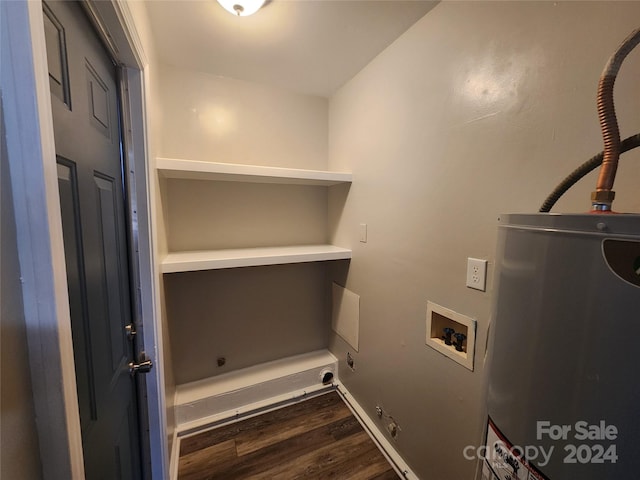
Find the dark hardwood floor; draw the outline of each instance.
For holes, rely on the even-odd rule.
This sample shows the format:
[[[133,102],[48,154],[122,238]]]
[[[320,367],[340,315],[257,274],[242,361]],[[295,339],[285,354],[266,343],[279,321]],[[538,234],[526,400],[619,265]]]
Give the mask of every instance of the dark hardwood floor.
[[[278,479],[397,480],[398,476],[336,392],[332,392],[293,405],[238,422],[183,438],[180,443],[179,480],[240,479]]]

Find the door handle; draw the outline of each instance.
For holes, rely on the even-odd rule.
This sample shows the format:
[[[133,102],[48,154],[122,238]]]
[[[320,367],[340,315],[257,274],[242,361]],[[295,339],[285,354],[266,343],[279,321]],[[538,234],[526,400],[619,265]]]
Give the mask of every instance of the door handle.
[[[141,361],[137,363],[132,362],[128,363],[130,375],[133,376],[137,373],[148,373],[152,369],[153,365],[152,360],[148,359],[147,360]]]

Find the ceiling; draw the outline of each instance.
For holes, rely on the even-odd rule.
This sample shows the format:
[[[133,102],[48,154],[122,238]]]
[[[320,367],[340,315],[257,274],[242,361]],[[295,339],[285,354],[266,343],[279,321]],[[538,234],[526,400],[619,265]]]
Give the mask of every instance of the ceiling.
[[[437,2],[420,0],[271,0],[256,14],[246,17],[236,17],[225,10],[214,0],[156,0],[146,3],[159,57],[162,62],[174,66],[278,87],[306,94],[329,97],[434,6]]]

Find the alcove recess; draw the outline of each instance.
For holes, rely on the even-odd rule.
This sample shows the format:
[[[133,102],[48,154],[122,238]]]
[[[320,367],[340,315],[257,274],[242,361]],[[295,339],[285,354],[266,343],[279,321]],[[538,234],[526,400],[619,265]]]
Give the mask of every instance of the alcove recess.
[[[426,344],[458,363],[472,371],[474,370],[475,337],[476,329],[476,320],[432,302],[427,301],[426,328]],[[454,337],[452,345],[446,345],[446,335],[444,330],[448,328],[453,330],[452,337],[456,332],[465,336],[460,345],[456,348],[457,341]]]
[[[189,390],[190,402],[196,390],[198,395],[221,394],[220,387],[229,375],[241,376],[244,371],[271,362],[292,359],[314,352],[327,352],[330,326],[329,292],[331,283],[326,270],[326,261],[349,261],[352,250],[328,244],[328,188],[340,189],[340,197],[346,198],[351,180],[350,173],[158,158],[156,164],[159,177],[167,254],[161,259],[172,365],[179,397]]]

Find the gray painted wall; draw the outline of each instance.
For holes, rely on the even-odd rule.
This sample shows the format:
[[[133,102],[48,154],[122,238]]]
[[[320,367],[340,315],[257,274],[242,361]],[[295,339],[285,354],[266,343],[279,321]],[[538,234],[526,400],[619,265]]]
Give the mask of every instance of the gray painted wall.
[[[5,137],[4,122],[0,110],[0,196],[0,306],[1,310],[0,329],[0,478],[29,480],[42,478],[40,455],[35,420],[28,355],[16,236],[16,229]]]
[[[327,318],[327,280],[325,264],[320,263],[296,264],[228,269],[165,275],[165,291],[175,378],[178,384],[203,379],[234,370],[294,355],[327,348],[330,325]],[[218,368],[217,357],[226,357],[226,365]]]
[[[354,352],[338,337],[332,336],[331,349],[340,359],[340,378],[373,419],[378,403],[399,422],[401,430],[395,446],[420,477],[431,480],[473,479],[475,464],[462,458],[463,447],[480,443],[485,420],[483,408],[483,366],[486,338],[491,316],[491,277],[486,294],[465,288],[466,258],[488,258],[492,275],[498,215],[509,212],[535,212],[555,184],[584,161],[602,149],[595,104],[595,92],[601,70],[620,42],[639,25],[640,2],[441,2],[330,99],[329,116],[329,169],[353,171],[353,183],[345,204],[340,194],[329,193],[331,242],[354,250],[348,275],[335,273],[348,288],[361,296],[360,352]],[[428,299],[478,320],[476,369],[473,373],[425,345],[425,314]],[[628,57],[615,88],[622,136],[640,132],[640,98],[636,91],[640,74],[640,48]],[[616,184],[618,211],[640,212],[640,151],[623,156]],[[584,212],[590,209],[589,192],[596,186],[593,173],[561,202],[556,211]],[[359,243],[358,224],[368,223],[368,243]],[[343,361],[348,350],[355,357],[355,371],[348,370]]]

